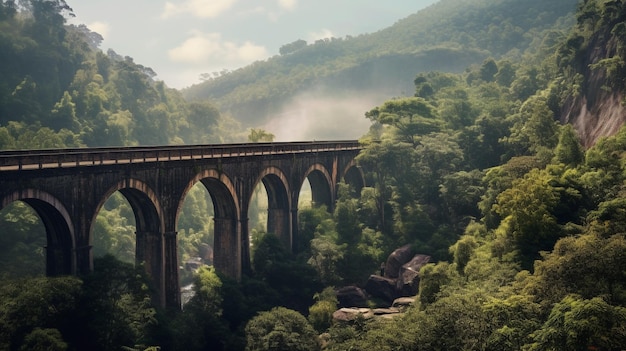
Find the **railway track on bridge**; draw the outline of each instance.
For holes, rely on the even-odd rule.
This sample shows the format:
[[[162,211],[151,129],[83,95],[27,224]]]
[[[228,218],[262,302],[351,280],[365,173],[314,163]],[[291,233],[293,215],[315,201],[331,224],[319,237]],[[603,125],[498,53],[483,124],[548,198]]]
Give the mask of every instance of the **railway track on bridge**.
[[[0,171],[22,171],[43,169],[66,168],[138,163],[180,161],[238,157],[325,152],[348,150],[359,150],[363,147],[355,140],[344,140],[342,141],[312,141],[224,144],[190,145],[156,146],[81,148],[17,150],[0,151]]]

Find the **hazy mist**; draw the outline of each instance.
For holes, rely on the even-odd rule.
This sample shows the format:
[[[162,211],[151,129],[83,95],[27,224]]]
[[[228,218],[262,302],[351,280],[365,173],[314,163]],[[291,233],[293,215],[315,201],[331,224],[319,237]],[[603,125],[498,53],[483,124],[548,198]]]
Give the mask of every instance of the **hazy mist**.
[[[266,122],[261,128],[275,135],[275,141],[324,140],[357,139],[366,134],[372,122],[365,117],[365,113],[389,99],[388,93],[361,92],[337,95],[323,89],[316,89],[299,94],[283,107],[280,113],[268,117]]]

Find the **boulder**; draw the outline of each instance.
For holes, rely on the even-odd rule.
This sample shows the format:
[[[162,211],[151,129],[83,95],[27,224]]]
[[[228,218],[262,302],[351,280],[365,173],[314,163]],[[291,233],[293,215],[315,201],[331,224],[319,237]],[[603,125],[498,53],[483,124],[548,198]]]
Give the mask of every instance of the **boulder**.
[[[373,309],[374,317],[377,318],[388,319],[392,319],[397,317],[401,317],[403,314],[399,309],[395,308],[376,308],[378,309]]]
[[[389,308],[376,308],[372,310],[372,311],[375,316],[391,314],[395,314],[400,313],[400,309],[391,307]]]
[[[341,322],[349,322],[353,321],[359,317],[359,316],[365,319],[370,319],[374,317],[374,314],[372,310],[368,308],[341,308],[333,313],[333,320]]]
[[[412,297],[401,297],[396,299],[395,299],[392,304],[392,308],[395,308],[401,311],[403,311],[414,304],[416,298]]]
[[[408,244],[397,249],[392,252],[389,256],[386,262],[383,274],[382,275],[386,278],[397,279],[400,275],[401,266],[410,261],[414,254],[411,244]]]
[[[339,304],[338,303],[339,307],[367,307],[367,298],[366,294],[364,290],[356,286],[347,286],[336,290],[336,293]]]
[[[390,303],[399,296],[396,286],[397,284],[397,280],[376,275],[371,275],[368,280],[365,286],[367,293],[375,297],[380,298]]]
[[[419,289],[419,279],[420,281],[419,273],[420,269],[425,265],[430,262],[430,256],[421,254],[417,254],[408,262],[402,265],[396,287],[398,296],[413,296],[417,294]]]

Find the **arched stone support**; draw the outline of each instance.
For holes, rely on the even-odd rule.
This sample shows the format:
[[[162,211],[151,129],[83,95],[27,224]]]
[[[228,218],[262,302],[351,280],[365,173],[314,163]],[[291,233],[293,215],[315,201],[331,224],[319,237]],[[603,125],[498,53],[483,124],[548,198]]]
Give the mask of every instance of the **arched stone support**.
[[[80,275],[84,275],[89,273],[93,271],[93,256],[92,245],[87,245],[89,246],[84,246],[76,247],[75,251],[76,263],[77,270],[76,273]]]
[[[46,272],[47,276],[56,276],[76,273],[76,242],[70,216],[68,211],[61,201],[48,192],[43,191],[36,189],[29,188],[19,191],[15,191],[2,198],[0,209],[15,201],[22,201],[30,206],[39,216],[46,230],[47,244],[45,248]]]
[[[158,232],[136,232],[136,251],[135,260],[137,265],[143,265],[146,272],[151,279],[157,292],[153,299],[156,298],[160,306],[165,306],[164,287],[164,268],[163,255],[164,251],[163,246],[163,236]]]
[[[247,211],[256,184],[263,182],[268,194],[268,231],[277,234],[289,248],[294,249],[298,242],[297,232],[298,202],[300,188],[307,176],[315,189],[313,201],[327,205],[331,210],[335,200],[337,183],[354,164],[353,160],[361,149],[356,141],[339,142],[310,142],[185,146],[24,151],[16,152],[0,152],[0,209],[14,201],[22,200],[31,206],[41,218],[47,233],[46,263],[48,275],[73,274],[87,274],[93,270],[92,230],[98,211],[114,192],[119,191],[129,202],[135,216],[136,228],[136,262],[144,265],[157,291],[154,298],[159,305],[180,309],[178,270],[177,220],[185,195],[194,184],[201,181],[210,193],[215,211],[214,226],[215,230],[214,267],[224,274],[237,279],[250,270],[250,260]]]
[[[214,245],[214,267],[219,271],[229,276],[237,279],[241,278],[241,241],[239,239],[237,222],[230,218],[215,218],[214,221],[215,234]]]
[[[349,184],[355,193],[354,195],[356,196],[360,195],[361,190],[366,186],[365,178],[363,173],[360,167],[355,163],[357,162],[353,160],[348,163],[342,173],[342,178],[344,179],[345,183]]]
[[[251,266],[250,241],[249,224],[249,220],[246,215],[240,222],[238,231],[240,232],[241,244],[240,252],[241,258],[241,274],[235,277],[240,277],[242,274],[249,275],[252,273]]]
[[[276,166],[270,166],[264,168],[260,173],[256,182],[250,186],[251,192],[246,198],[251,201],[253,191],[259,182],[263,184],[267,193],[268,208],[267,227],[267,233],[275,235],[279,238],[285,247],[292,251],[293,236],[290,213],[292,195],[291,197],[292,190],[290,183],[283,169]],[[248,208],[249,203],[243,208]]]
[[[312,165],[306,172],[305,178],[308,179],[311,186],[313,206],[325,205],[328,211],[333,212],[335,199],[333,189],[331,188],[334,183],[331,175],[326,167],[321,164]],[[302,178],[302,183],[305,181]]]
[[[290,210],[281,207],[279,208],[269,208],[268,211],[267,228],[267,232],[275,235],[280,239],[284,246],[290,250],[292,249],[292,230],[291,223]]]
[[[180,289],[178,270],[179,271],[177,238],[177,232],[165,232],[163,238],[164,236],[164,292],[165,292],[163,297],[165,306],[172,307],[181,306]]]

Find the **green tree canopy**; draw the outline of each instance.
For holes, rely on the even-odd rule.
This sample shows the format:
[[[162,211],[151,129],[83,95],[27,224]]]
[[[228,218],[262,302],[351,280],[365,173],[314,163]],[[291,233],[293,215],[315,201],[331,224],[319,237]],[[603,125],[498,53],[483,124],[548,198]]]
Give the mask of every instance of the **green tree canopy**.
[[[320,349],[316,333],[305,317],[295,311],[281,307],[277,307],[269,311],[263,312],[250,320],[245,327],[246,339],[246,351],[314,351]]]

